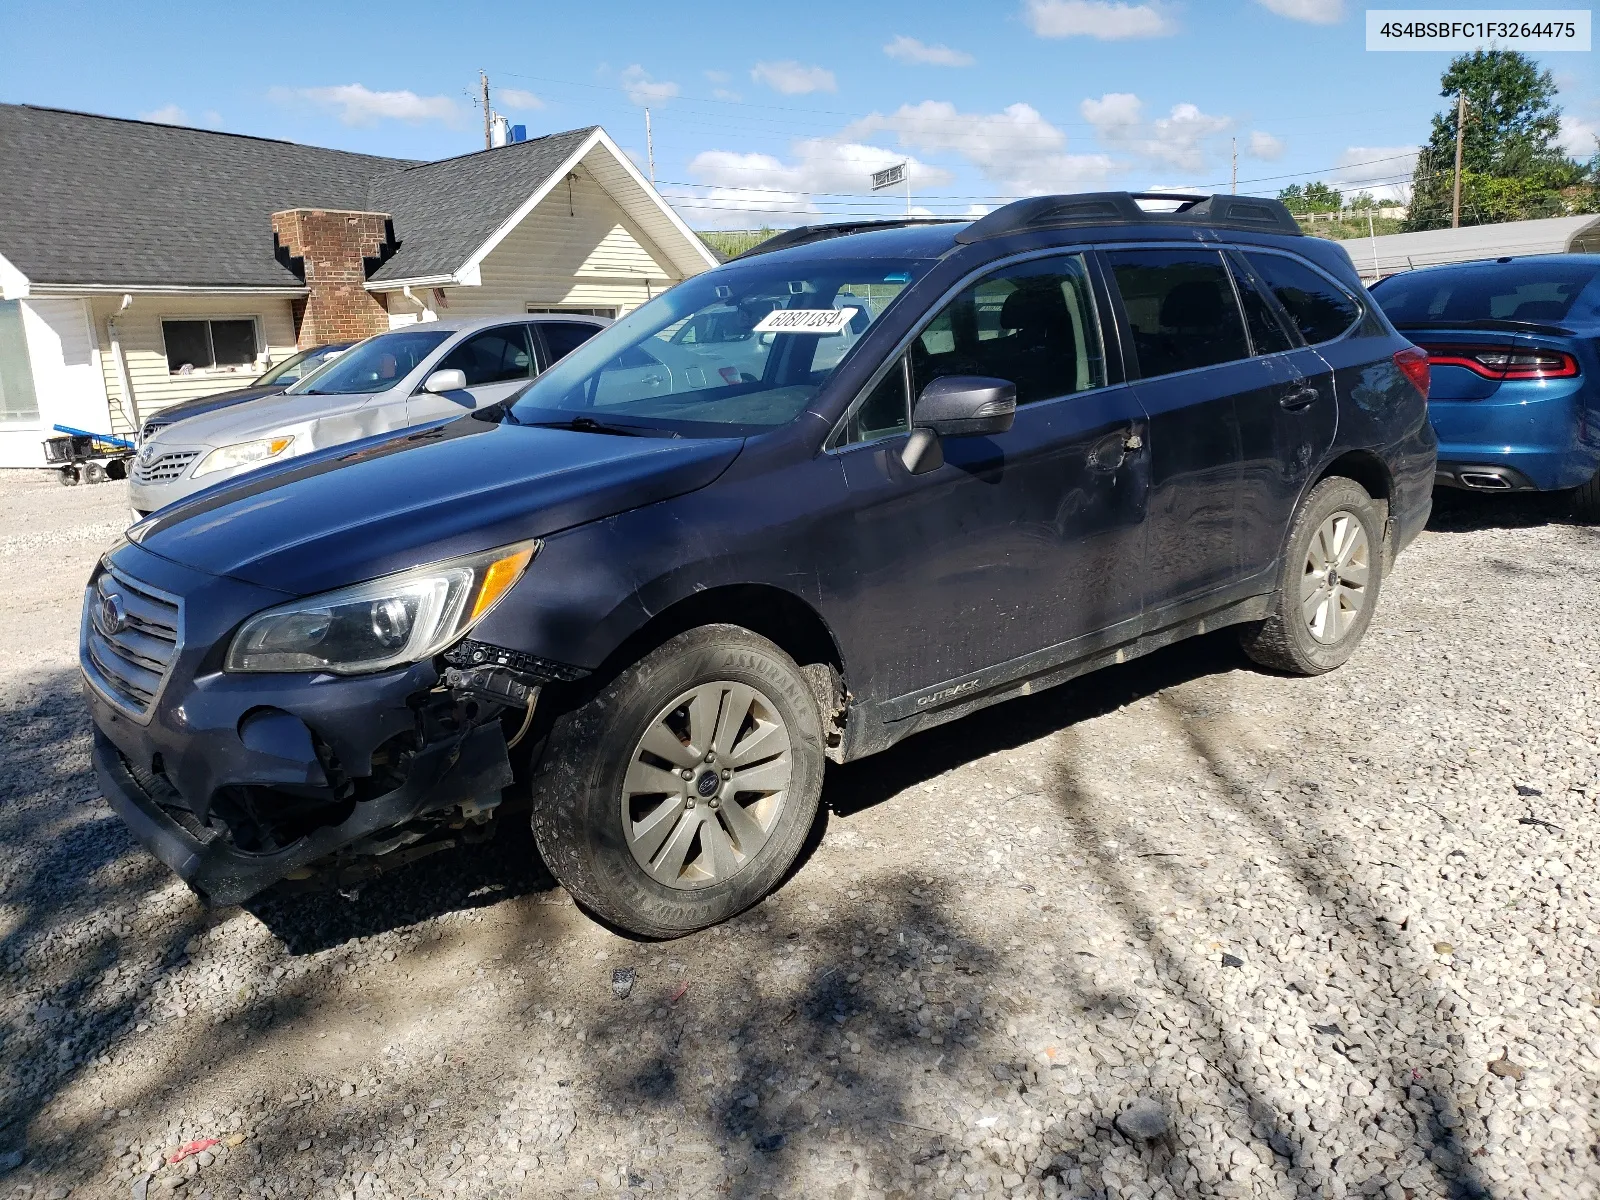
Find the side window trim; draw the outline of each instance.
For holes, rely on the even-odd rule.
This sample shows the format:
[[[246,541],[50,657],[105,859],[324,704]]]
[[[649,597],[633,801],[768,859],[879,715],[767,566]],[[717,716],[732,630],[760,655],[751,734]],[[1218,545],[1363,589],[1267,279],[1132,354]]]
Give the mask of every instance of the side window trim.
[[[545,342],[541,322],[530,320],[525,325],[532,349],[537,377],[547,371],[553,360],[548,347]]]
[[[904,433],[887,434],[870,442],[856,443],[842,440],[854,415],[886,375],[890,364],[903,358],[912,344],[943,311],[950,302],[970,285],[999,270],[1039,259],[1080,254],[1085,260],[1091,282],[1091,299],[1097,306],[1096,315],[1100,328],[1102,360],[1108,360],[1104,331],[1104,314],[1098,310],[1099,297],[1094,294],[1094,266],[1092,262],[1095,246],[1090,243],[1075,242],[1069,244],[1034,249],[991,260],[973,268],[946,289],[925,311],[909,332],[902,336],[886,359],[851,400],[823,440],[819,453],[833,453],[875,443]],[[1046,404],[1095,393],[1128,381],[1125,379],[1113,382],[1108,368],[1106,384],[1042,401]],[[909,394],[908,379],[908,406],[914,410],[916,397]]]
[[[1357,315],[1351,323],[1337,335],[1317,343],[1310,343],[1302,339],[1305,345],[1325,345],[1348,338],[1367,318],[1369,306],[1362,297],[1354,295],[1346,286],[1317,264],[1300,255],[1274,247],[1262,246],[1250,246],[1247,251],[1242,247],[1237,247],[1247,262],[1250,254],[1270,254],[1287,259],[1310,270],[1324,279],[1356,307]],[[1274,303],[1281,309],[1275,294],[1269,286],[1268,293]],[[1298,324],[1291,319],[1291,325],[1298,331]]]

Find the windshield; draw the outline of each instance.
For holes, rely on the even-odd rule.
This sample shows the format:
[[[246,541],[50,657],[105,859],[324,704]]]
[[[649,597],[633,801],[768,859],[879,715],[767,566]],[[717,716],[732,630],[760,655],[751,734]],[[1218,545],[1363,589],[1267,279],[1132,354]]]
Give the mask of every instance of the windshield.
[[[1525,261],[1393,276],[1370,289],[1389,319],[1397,325],[1421,326],[1436,323],[1488,320],[1543,323],[1565,321],[1569,316],[1592,315],[1600,308],[1600,263],[1578,260],[1573,262]]]
[[[933,264],[927,259],[868,259],[786,262],[761,259],[731,264],[683,282],[578,348],[520,394],[509,417],[520,424],[561,423],[583,419],[636,429],[651,428],[698,436],[740,435],[787,424],[803,411],[847,354],[900,293]]]
[[[388,389],[411,372],[430,353],[451,336],[453,331],[409,329],[377,335],[346,351],[321,370],[312,374],[300,384],[288,389],[290,394],[330,395],[371,393]]]
[[[337,355],[341,348],[326,346],[302,351],[274,366],[254,381],[256,386],[276,385],[285,386],[305,377],[332,356]]]

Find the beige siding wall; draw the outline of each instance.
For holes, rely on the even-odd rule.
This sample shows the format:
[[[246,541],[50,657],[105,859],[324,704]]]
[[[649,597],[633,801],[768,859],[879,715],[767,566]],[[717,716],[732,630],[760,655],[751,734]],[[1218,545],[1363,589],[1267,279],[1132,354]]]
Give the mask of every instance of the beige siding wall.
[[[581,174],[572,180],[570,202],[567,183],[563,181],[486,257],[481,267],[481,286],[447,289],[448,308],[438,310],[441,316],[480,316],[523,312],[530,306],[615,307],[621,313],[639,305],[679,278],[667,259],[598,184]],[[390,311],[400,315],[417,309],[398,294],[391,300]],[[431,293],[417,292],[431,302]]]
[[[114,432],[127,432],[128,426],[121,402],[121,386],[110,346],[107,318],[115,315],[141,419],[179,401],[247,385],[271,361],[278,362],[296,352],[290,300],[280,297],[217,296],[137,296],[130,307],[118,314],[119,297],[96,298],[90,305]],[[162,318],[256,318],[259,355],[257,365],[235,371],[213,370],[177,376],[170,372],[162,335]]]

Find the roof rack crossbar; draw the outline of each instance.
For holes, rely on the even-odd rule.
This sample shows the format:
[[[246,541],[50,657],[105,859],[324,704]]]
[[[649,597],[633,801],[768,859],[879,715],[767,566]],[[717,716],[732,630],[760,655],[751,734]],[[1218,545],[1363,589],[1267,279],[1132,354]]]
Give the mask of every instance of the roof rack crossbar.
[[[1227,194],[1201,194],[1153,192],[1100,192],[1031,197],[1013,202],[977,220],[956,235],[956,242],[966,244],[1030,230],[1071,226],[1121,223],[1204,225],[1294,235],[1303,233],[1287,207],[1277,200]],[[1177,209],[1166,212],[1150,212],[1140,206],[1139,201],[1178,201]]]

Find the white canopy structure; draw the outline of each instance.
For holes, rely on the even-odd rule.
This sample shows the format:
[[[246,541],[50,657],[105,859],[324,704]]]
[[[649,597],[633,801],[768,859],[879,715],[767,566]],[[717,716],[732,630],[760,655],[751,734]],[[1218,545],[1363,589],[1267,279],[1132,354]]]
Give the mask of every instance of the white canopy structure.
[[[1420,267],[1498,257],[1556,253],[1600,253],[1600,215],[1583,215],[1491,224],[1346,240],[1343,244],[1366,282]]]

